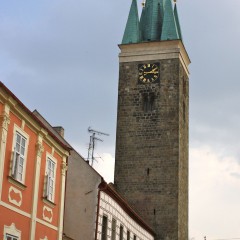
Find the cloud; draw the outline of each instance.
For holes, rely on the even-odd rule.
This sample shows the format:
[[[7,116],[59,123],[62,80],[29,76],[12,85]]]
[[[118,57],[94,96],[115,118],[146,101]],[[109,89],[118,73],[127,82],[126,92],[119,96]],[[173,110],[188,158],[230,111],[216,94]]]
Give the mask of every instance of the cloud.
[[[97,162],[95,162],[93,166],[96,171],[105,179],[105,181],[109,182],[113,182],[114,180],[114,165],[115,161],[113,156],[111,154],[107,153],[104,153],[99,155],[99,158],[97,158]]]
[[[37,108],[52,125],[62,125],[65,129],[66,137],[85,158],[89,139],[87,129],[90,125],[95,129],[111,134],[96,148],[105,161],[100,160],[96,166],[108,182],[113,180],[117,101],[118,67],[118,57],[119,50],[117,46],[121,41],[129,10],[130,4],[129,0],[115,1],[110,0],[102,1],[49,0],[33,1],[2,1],[0,11],[0,65],[0,78],[19,98],[28,107],[33,110]],[[202,236],[217,233],[222,234],[225,228],[227,237],[233,233],[238,234],[239,214],[239,187],[240,141],[239,137],[240,127],[240,114],[238,110],[240,101],[239,62],[240,48],[236,47],[240,41],[240,29],[237,25],[240,20],[238,0],[221,1],[217,0],[207,0],[197,1],[181,0],[178,4],[180,18],[185,46],[192,61],[190,68],[190,212],[190,228],[192,236],[201,240]]]
[[[215,151],[209,146],[190,149],[190,236],[200,240],[204,236],[208,236],[209,239],[225,238],[234,237],[231,233],[235,233],[235,237],[240,234],[239,226],[240,216],[234,212],[240,212],[239,198],[240,194],[240,177],[239,179],[240,166],[235,158],[223,156]],[[204,224],[207,220],[208,224]]]

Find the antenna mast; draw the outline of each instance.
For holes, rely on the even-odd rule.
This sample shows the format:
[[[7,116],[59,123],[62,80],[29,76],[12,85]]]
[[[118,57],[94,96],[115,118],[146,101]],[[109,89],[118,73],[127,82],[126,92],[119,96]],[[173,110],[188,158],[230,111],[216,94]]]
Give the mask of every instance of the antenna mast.
[[[94,153],[96,141],[100,141],[103,142],[103,140],[99,138],[96,137],[96,135],[102,135],[109,136],[109,134],[98,131],[91,129],[91,127],[89,127],[88,130],[88,132],[92,134],[90,137],[90,140],[88,150],[88,156],[87,160],[90,162],[91,159],[91,165],[92,167],[95,160],[96,160],[94,156]]]

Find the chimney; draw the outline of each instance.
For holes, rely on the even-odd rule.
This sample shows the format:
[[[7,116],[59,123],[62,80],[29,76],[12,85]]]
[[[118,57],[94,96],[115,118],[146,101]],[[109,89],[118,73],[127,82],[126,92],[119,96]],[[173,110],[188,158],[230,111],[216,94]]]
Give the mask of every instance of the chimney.
[[[63,138],[64,138],[64,128],[60,126],[56,126],[58,127],[53,127],[54,130]]]

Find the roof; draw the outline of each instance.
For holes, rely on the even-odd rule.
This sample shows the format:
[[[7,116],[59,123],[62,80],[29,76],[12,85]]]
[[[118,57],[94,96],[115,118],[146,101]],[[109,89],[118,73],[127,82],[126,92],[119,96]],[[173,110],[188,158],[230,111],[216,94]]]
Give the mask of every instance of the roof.
[[[79,161],[80,159],[90,168],[102,179],[104,178],[91,166],[90,166],[88,162],[84,160],[84,157],[79,153],[67,142],[65,138],[62,137],[59,133],[54,130],[53,126],[51,126],[49,122],[36,110],[34,110],[33,113],[51,133],[55,135],[55,137],[59,139],[62,143],[68,146],[71,150],[69,160],[71,160],[71,156],[73,152],[76,154],[77,154]]]
[[[138,17],[138,9],[136,0],[132,0],[132,3],[129,14],[122,42],[122,44],[126,44],[143,42],[150,41],[176,40],[182,40],[182,36],[180,24],[178,14],[176,2],[173,9],[172,0],[147,0],[143,7],[140,19],[140,21]]]
[[[139,42],[140,38],[140,34],[139,21],[138,12],[137,1],[135,0],[133,0],[132,3],[129,14],[128,19],[125,30],[122,42],[123,44],[128,43],[135,43]]]
[[[107,194],[115,200],[130,217],[142,227],[155,237],[155,233],[153,230],[138,214],[128,203],[115,189],[113,184],[112,183],[108,184],[103,180],[100,184],[99,186],[99,190],[106,193]]]
[[[46,130],[49,135],[62,147],[66,150],[69,151],[72,149],[69,145],[66,144],[61,141],[50,131],[49,130],[27,107],[7,88],[0,80],[0,90],[1,88],[9,95],[10,95],[25,112],[27,114],[42,128]]]
[[[161,40],[168,40],[179,39],[178,31],[176,23],[175,17],[172,6],[172,1],[170,0],[165,0],[164,7],[164,12],[163,23],[162,27]]]

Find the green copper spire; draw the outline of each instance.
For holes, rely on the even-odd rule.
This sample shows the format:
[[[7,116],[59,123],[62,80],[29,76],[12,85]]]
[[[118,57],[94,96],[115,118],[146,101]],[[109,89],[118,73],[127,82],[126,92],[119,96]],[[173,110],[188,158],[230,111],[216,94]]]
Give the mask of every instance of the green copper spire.
[[[164,13],[163,24],[162,29],[161,40],[173,40],[180,39],[178,32],[177,24],[176,23],[171,0],[164,0]]]
[[[136,43],[150,41],[173,40],[182,39],[182,35],[181,30],[176,3],[176,0],[173,10],[172,0],[147,0],[143,3],[143,7],[141,17],[139,23],[138,11],[137,0],[132,0],[132,3],[122,42],[122,44]]]
[[[146,8],[144,3],[143,2],[143,6],[142,13],[140,19],[140,35],[141,41],[145,38],[144,35],[144,27],[146,20]]]
[[[135,0],[133,0],[132,3],[128,18],[122,42],[122,44],[136,43],[140,42],[140,30],[138,12],[137,1]]]
[[[159,0],[146,0],[146,3],[141,16],[141,25],[140,23],[142,36],[142,41],[153,41],[160,40],[161,32],[161,28],[162,20],[161,15],[160,4]]]
[[[177,27],[178,33],[180,39],[183,40],[182,37],[181,28],[179,20],[177,8],[177,4],[175,4],[174,9],[174,14]]]

